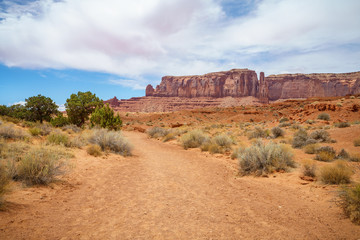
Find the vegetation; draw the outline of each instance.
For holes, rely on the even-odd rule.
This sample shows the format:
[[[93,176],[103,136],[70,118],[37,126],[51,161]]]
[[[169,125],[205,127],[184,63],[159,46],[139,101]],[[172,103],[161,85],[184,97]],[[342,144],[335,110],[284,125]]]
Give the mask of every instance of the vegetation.
[[[106,129],[97,129],[93,130],[92,134],[89,139],[89,142],[95,144],[99,145],[101,147],[102,151],[106,151],[107,150],[123,156],[131,156],[132,147],[128,141],[122,136],[120,132],[116,131],[110,131]]]
[[[316,143],[314,144],[310,144],[306,145],[303,149],[305,153],[310,154],[315,154],[320,147],[320,145]]]
[[[26,102],[25,107],[28,112],[29,116],[29,120],[34,121],[40,121],[41,124],[44,120],[49,121],[50,121],[51,117],[51,115],[59,113],[58,112],[57,108],[59,107],[55,104],[51,98],[43,96],[39,94],[39,95],[31,97],[25,100]]]
[[[53,132],[55,133],[51,133],[47,138],[47,142],[50,144],[57,145],[62,145],[68,147],[70,147],[70,141],[67,135],[60,132]]]
[[[151,138],[160,138],[164,137],[169,134],[169,130],[161,127],[156,127],[158,126],[154,127],[148,130],[147,133]]]
[[[346,165],[346,163],[342,161],[337,161],[336,163],[322,167],[320,171],[320,179],[323,183],[328,184],[345,184],[350,183],[351,177],[353,173],[352,172]]]
[[[330,115],[326,113],[322,113],[320,114],[319,114],[317,118],[321,120],[324,120],[329,121],[330,119]]]
[[[360,137],[356,139],[353,141],[354,146],[356,147],[360,146]]]
[[[284,117],[280,119],[279,122],[281,123],[289,121],[290,120],[286,117]]]
[[[254,174],[259,176],[265,173],[270,173],[281,170],[286,171],[290,168],[295,166],[295,162],[293,160],[293,155],[288,148],[284,145],[271,142],[266,145],[262,141],[258,141],[250,147],[245,149],[240,156],[239,164],[240,168],[240,173],[243,175]]]
[[[276,138],[284,136],[285,134],[284,130],[283,130],[279,127],[273,127],[271,130],[273,137]]]
[[[309,138],[307,133],[306,130],[302,129],[299,129],[294,135],[292,143],[292,146],[295,148],[301,148],[307,144],[307,142],[308,138]]]
[[[98,145],[93,144],[89,145],[86,149],[87,153],[90,155],[97,157],[102,155],[101,147]]]
[[[102,107],[96,107],[95,111],[92,113],[90,118],[91,126],[98,126],[112,130],[118,130],[121,128],[122,124],[122,119],[121,121],[119,114],[115,115],[114,111],[110,108],[108,104]]]
[[[349,186],[345,186],[339,191],[340,205],[342,208],[346,216],[349,217],[352,222],[356,224],[360,225],[360,184],[355,184],[357,185]]]
[[[206,142],[209,141],[209,137],[205,135],[202,131],[198,130],[194,130],[190,132],[183,135],[181,139],[182,146],[186,149],[191,148],[195,148],[199,147]]]
[[[320,148],[316,150],[316,154],[315,159],[320,161],[329,162],[333,160],[334,160],[335,156],[336,156],[336,152],[333,148],[328,146],[323,146],[325,147],[320,147]]]
[[[26,133],[20,129],[16,128],[14,125],[8,124],[2,124],[4,125],[0,125],[0,138],[9,139],[23,139],[27,137]]]
[[[338,122],[340,123],[336,123],[335,126],[339,128],[344,128],[352,126],[349,124],[351,123],[345,122]]]
[[[317,130],[313,132],[310,134],[310,138],[316,140],[318,142],[328,142],[332,139],[330,139],[330,134],[325,130],[320,129],[322,130]]]
[[[54,127],[62,127],[69,124],[69,120],[68,118],[63,116],[63,114],[58,114],[55,118],[51,119],[50,122]]]
[[[33,148],[20,160],[17,169],[18,179],[24,181],[28,185],[40,184],[45,185],[55,180],[56,177],[64,173],[66,164],[62,159],[67,155],[60,151],[54,151],[53,149],[43,148]]]
[[[255,127],[253,131],[252,130],[248,136],[249,139],[258,138],[264,138],[268,136],[269,136],[269,132],[259,127]]]
[[[302,172],[303,176],[305,176],[315,178],[316,176],[316,168],[317,170],[316,164],[312,161],[307,161],[306,163],[305,161],[302,167]]]
[[[76,94],[71,94],[70,98],[67,99],[65,105],[68,117],[69,118],[69,122],[78,126],[82,126],[89,117],[89,116],[96,108],[97,107],[102,107],[104,102],[100,99],[94,94],[88,91],[89,92],[80,92],[80,91]]]
[[[3,164],[0,163],[0,209],[1,209],[4,202],[4,195],[7,191],[8,184],[9,182],[9,178],[5,168]]]

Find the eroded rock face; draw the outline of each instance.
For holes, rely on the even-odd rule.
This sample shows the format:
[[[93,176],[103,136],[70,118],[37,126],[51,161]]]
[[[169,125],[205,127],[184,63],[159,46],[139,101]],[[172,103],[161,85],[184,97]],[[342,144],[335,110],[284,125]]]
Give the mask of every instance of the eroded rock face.
[[[161,83],[154,90],[150,84],[146,89],[146,96],[167,97],[184,97],[188,98],[201,97],[212,97],[216,98],[232,96],[233,97],[239,97],[252,96],[257,97],[259,87],[259,83],[255,71],[246,69],[234,69],[229,71],[211,73],[203,75],[189,76],[182,76],[178,77],[172,76],[167,76],[163,77]]]
[[[332,74],[291,74],[271,75],[265,78],[268,89],[268,94],[269,100],[273,100],[295,98],[323,97],[344,96],[348,94],[356,94],[360,93],[360,72],[356,72],[352,73]]]

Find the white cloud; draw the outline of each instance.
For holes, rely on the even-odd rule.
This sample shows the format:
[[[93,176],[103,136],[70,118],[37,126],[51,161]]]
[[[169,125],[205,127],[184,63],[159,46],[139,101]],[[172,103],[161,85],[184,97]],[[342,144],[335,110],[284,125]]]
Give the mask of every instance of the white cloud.
[[[58,106],[58,110],[61,111],[65,111],[66,109],[64,104],[57,104]]]
[[[257,5],[246,15],[228,18],[221,5],[230,0],[135,0],[131,1],[119,0],[73,0],[61,1],[40,0],[21,6],[8,2],[9,7],[6,12],[0,13],[0,18],[5,18],[0,23],[0,61],[9,66],[18,66],[28,68],[53,68],[57,69],[70,68],[111,73],[122,77],[110,83],[142,89],[146,84],[145,75],[171,75],[200,74],[213,71],[247,67],[260,71],[264,70],[273,73],[299,71],[324,71],[331,72],[334,66],[339,71],[359,70],[360,54],[352,54],[360,50],[360,16],[358,12],[360,1],[354,0],[277,0],[247,1]],[[348,45],[352,49],[346,50]]]
[[[19,105],[25,106],[26,102],[24,101],[20,101],[10,104],[8,104],[8,106]]]

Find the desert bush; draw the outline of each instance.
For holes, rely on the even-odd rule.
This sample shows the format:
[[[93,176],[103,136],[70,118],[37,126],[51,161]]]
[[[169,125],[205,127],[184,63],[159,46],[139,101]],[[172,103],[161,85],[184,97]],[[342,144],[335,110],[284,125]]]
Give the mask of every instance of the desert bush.
[[[77,133],[82,131],[82,129],[76,125],[72,124],[69,124],[65,125],[61,128],[62,130],[67,132],[70,133],[72,132]]]
[[[98,126],[112,130],[118,130],[120,129],[122,125],[122,121],[120,118],[119,114],[115,114],[113,109],[109,107],[109,103],[104,106],[100,107],[96,107],[95,111],[91,114],[90,120],[91,124],[92,127],[97,125]]]
[[[350,96],[350,99],[355,99],[355,96]]]
[[[317,118],[317,119],[329,121],[330,119],[330,115],[326,113],[322,113],[318,115]]]
[[[284,136],[285,134],[284,130],[283,130],[279,127],[273,127],[271,130],[273,137],[276,138]]]
[[[289,121],[290,120],[286,117],[284,117],[280,119],[279,122],[281,123]]]
[[[328,162],[334,160],[335,156],[336,156],[336,152],[332,147],[328,146],[323,146],[325,147],[320,147],[320,148],[316,150],[316,154],[315,159],[321,161]]]
[[[249,139],[258,138],[264,138],[268,136],[269,136],[269,135],[268,131],[264,130],[263,129],[259,127],[255,127],[254,130],[251,131],[248,136]]]
[[[236,148],[231,155],[231,159],[240,159],[241,154],[244,152],[244,147],[238,147],[240,148]]]
[[[293,155],[288,148],[284,145],[271,142],[266,145],[262,141],[258,141],[250,147],[245,149],[240,156],[239,164],[240,168],[240,174],[247,175],[253,173],[259,175],[266,173],[270,173],[282,170],[287,171],[291,167],[295,166],[293,159],[292,160]]]
[[[301,148],[306,145],[306,142],[308,139],[309,138],[307,133],[306,130],[303,129],[299,129],[294,135],[292,143],[292,147],[297,148]]]
[[[112,131],[105,129],[94,129],[91,134],[89,138],[89,142],[95,144],[99,145],[103,151],[108,150],[120,155],[125,156],[131,156],[132,147],[130,143],[125,139],[119,131]]]
[[[9,179],[7,172],[4,165],[0,163],[0,209],[1,209],[4,202],[4,195],[7,191],[8,187]]]
[[[316,168],[317,170],[316,164],[312,161],[306,161],[305,163],[304,161],[302,168],[302,172],[303,176],[306,176],[314,178],[316,177]]]
[[[352,222],[356,224],[360,225],[360,184],[357,184],[353,186],[343,186],[339,192],[340,204],[346,216],[349,217]]]
[[[8,124],[5,124],[0,126],[0,138],[9,139],[25,139],[27,136],[25,132],[20,129],[18,129],[12,125]]]
[[[88,146],[86,150],[88,154],[93,156],[97,157],[102,155],[101,147],[100,146],[95,144],[92,144]]]
[[[335,126],[339,128],[344,128],[352,126],[349,124],[351,123],[345,122],[338,122],[340,123],[336,123]]]
[[[67,135],[59,132],[53,132],[47,137],[47,141],[49,144],[58,145],[62,145],[68,147],[70,147],[71,146],[70,141]]]
[[[192,131],[187,133],[182,136],[181,140],[182,146],[185,148],[183,149],[194,148],[200,147],[203,143],[209,141],[209,137],[199,130],[194,130]]]
[[[167,129],[161,128],[163,127],[156,127],[158,126],[154,127],[148,130],[147,133],[151,138],[160,138],[164,137],[171,132]]]
[[[341,150],[336,157],[336,159],[348,159],[350,158],[350,154],[346,151],[344,150],[346,149],[341,149]]]
[[[62,114],[60,114],[56,117],[51,119],[50,122],[52,126],[57,127],[62,127],[69,124],[69,120],[66,116],[65,118]]]
[[[169,132],[165,137],[164,135],[163,142],[165,142],[176,139],[177,133],[170,131],[172,132]]]
[[[283,122],[279,124],[278,127],[286,127],[291,126],[291,123],[287,122]]]
[[[223,148],[230,148],[233,143],[234,143],[233,139],[227,135],[225,134],[221,134],[216,136],[213,138],[214,143]]]
[[[305,123],[310,124],[310,125],[315,123],[317,121],[309,119],[305,121]]]
[[[68,144],[72,147],[81,148],[87,144],[86,139],[84,137],[80,136],[76,136],[70,139],[70,144]]]
[[[30,145],[23,142],[9,142],[11,143],[4,144],[2,145],[0,153],[0,158],[7,159],[11,159],[17,162],[18,161],[19,161],[26,152],[30,149]]]
[[[208,141],[202,144],[200,148],[201,148],[202,151],[208,151],[213,154],[218,153],[222,153],[224,152],[224,148],[223,148],[217,144],[212,140],[210,141]]]
[[[341,107],[344,105],[340,102],[338,102],[337,101],[336,106]]]
[[[313,144],[310,144],[306,145],[303,149],[305,153],[310,154],[315,154],[318,149],[320,148],[319,144],[315,144],[317,143]]]
[[[351,154],[349,157],[349,161],[356,162],[360,162],[360,154]]]
[[[24,181],[28,185],[40,184],[45,185],[55,180],[56,177],[64,173],[66,164],[63,158],[67,156],[65,152],[54,151],[53,149],[45,148],[33,148],[20,160],[17,169],[18,179]]]
[[[355,147],[360,146],[360,137],[356,139],[353,141],[353,143]]]
[[[320,171],[320,179],[323,183],[328,184],[343,184],[350,183],[351,177],[353,173],[352,172],[346,165],[346,163],[342,161],[338,161],[335,163],[322,167]]]
[[[319,142],[329,142],[331,140],[330,135],[326,130],[324,130],[320,129],[322,130],[317,130],[313,132],[310,134],[310,138],[315,140]]]
[[[28,130],[32,136],[36,136],[40,135],[41,131],[39,128],[35,127],[31,128],[28,129],[30,130]]]

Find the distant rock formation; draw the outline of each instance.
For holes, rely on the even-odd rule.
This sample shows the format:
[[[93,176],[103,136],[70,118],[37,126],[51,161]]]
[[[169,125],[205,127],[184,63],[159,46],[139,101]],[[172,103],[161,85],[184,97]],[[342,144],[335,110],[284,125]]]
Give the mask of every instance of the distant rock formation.
[[[321,97],[325,97],[344,96],[348,94],[360,94],[360,72],[354,72],[352,73],[330,74],[289,74],[271,75],[265,78],[266,83],[268,86],[268,98],[272,101],[280,99],[298,98]]]
[[[127,100],[123,99],[119,101],[116,97],[107,101],[112,107],[120,111],[171,111],[203,107],[230,106],[265,103],[278,100],[284,99],[343,96],[350,94],[360,94],[360,72],[333,74],[285,74],[265,76],[264,72],[260,72],[259,81],[255,71],[247,69],[235,69],[228,71],[209,73],[204,75],[186,76],[167,76],[163,77],[161,82],[155,89],[149,84],[146,88],[146,97],[140,98],[134,98]]]
[[[227,97],[241,97],[252,96],[257,97],[258,95],[259,84],[256,72],[252,70],[244,69],[235,69],[228,71],[211,73],[203,75],[187,76],[182,76],[178,77],[172,76],[167,76],[163,77],[161,83],[155,89],[150,85],[147,86],[146,91],[146,96],[165,97],[184,97],[188,98],[205,97],[212,97],[216,98]]]

